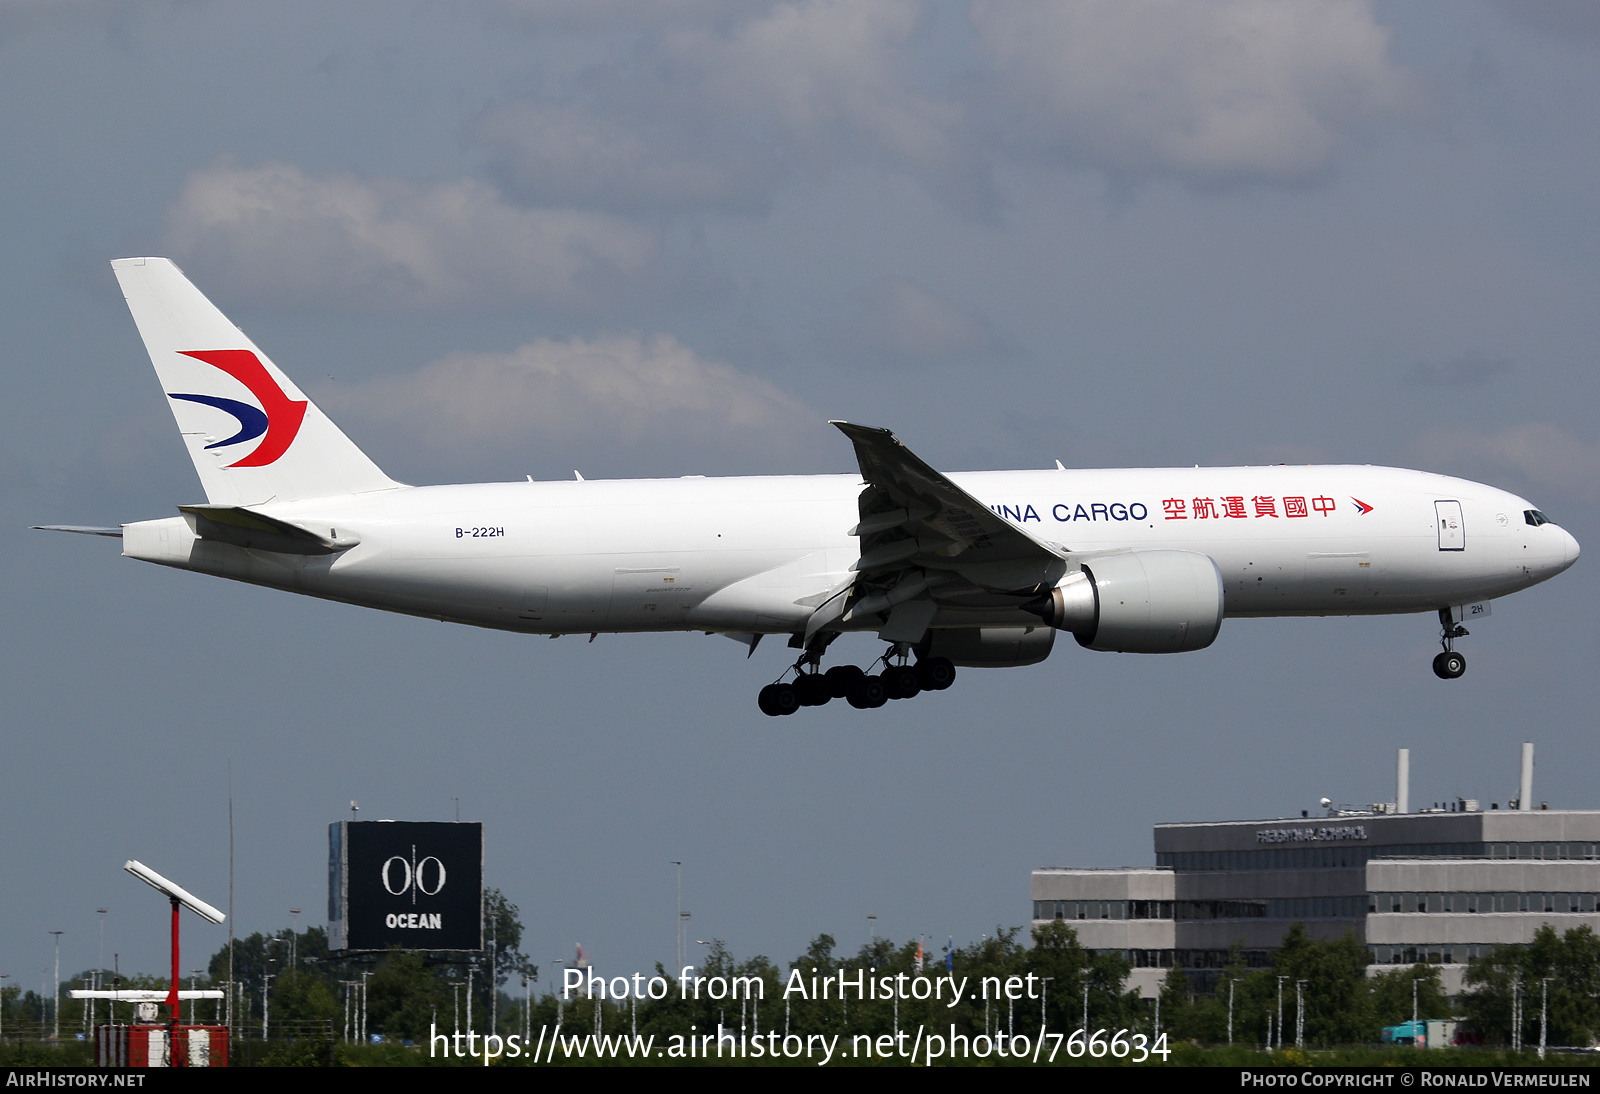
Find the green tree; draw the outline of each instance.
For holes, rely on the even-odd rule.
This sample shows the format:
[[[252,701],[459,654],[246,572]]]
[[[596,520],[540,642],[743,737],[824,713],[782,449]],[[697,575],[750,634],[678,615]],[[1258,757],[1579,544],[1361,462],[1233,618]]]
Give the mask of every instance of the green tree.
[[[1443,989],[1440,971],[1436,966],[1416,965],[1387,970],[1369,978],[1373,1023],[1379,1027],[1387,1027],[1410,1021],[1413,1013],[1413,983],[1416,987],[1416,1011],[1420,1019],[1444,1018],[1451,1014],[1449,998]]]
[[[1079,944],[1077,932],[1064,920],[1054,920],[1033,928],[1031,934],[1033,945],[1025,958],[1028,971],[1045,980],[1044,989],[1048,1027],[1055,1031],[1074,1030],[1082,1024],[1082,991],[1085,980],[1089,977],[1093,956]]]
[[[343,1014],[342,1006],[332,987],[317,974],[301,970],[290,970],[276,977],[271,986],[271,1033],[274,1037],[327,1036],[335,1033]]]
[[[368,1029],[396,1039],[419,1040],[426,1037],[439,1012],[449,1015],[451,1002],[440,981],[419,953],[394,950],[384,957],[367,982]]]
[[[1331,942],[1310,939],[1302,923],[1294,923],[1273,955],[1273,975],[1288,977],[1284,984],[1284,1025],[1282,1042],[1293,1043],[1295,1026],[1294,1007],[1296,983],[1304,979],[1304,1026],[1307,1042],[1325,1045],[1361,1043],[1374,1039],[1375,1031],[1365,973],[1370,957],[1366,947],[1352,931]]]
[[[1600,940],[1588,926],[1571,929],[1561,936],[1548,923],[1541,926],[1529,946],[1500,946],[1469,963],[1462,1004],[1473,1029],[1495,1044],[1510,1042],[1514,993],[1520,992],[1522,1003],[1521,1035],[1525,1044],[1538,1043],[1541,1008],[1548,978],[1548,1042],[1554,1044],[1588,1044],[1600,1030]]]
[[[1168,971],[1159,988],[1161,1030],[1178,1039],[1198,1039],[1201,1035],[1200,1028],[1203,1024],[1204,1002],[1196,999],[1189,977],[1181,967],[1175,964]]]

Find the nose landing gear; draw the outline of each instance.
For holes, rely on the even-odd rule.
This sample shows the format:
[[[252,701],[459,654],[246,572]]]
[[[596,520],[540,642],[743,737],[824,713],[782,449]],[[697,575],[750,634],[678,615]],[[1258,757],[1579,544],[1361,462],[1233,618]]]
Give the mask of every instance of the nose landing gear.
[[[1443,651],[1433,659],[1432,665],[1435,675],[1442,679],[1456,679],[1462,676],[1466,670],[1466,660],[1463,655],[1453,649],[1455,639],[1468,636],[1470,631],[1455,622],[1451,609],[1442,607],[1439,611]]]

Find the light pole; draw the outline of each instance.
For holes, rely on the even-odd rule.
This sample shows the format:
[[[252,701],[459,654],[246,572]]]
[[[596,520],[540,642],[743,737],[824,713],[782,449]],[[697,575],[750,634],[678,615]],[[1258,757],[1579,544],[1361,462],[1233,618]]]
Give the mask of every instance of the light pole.
[[[1303,1049],[1304,1004],[1303,995],[1303,987],[1309,981],[1302,979],[1296,981],[1297,985],[1297,1000],[1296,1004],[1297,1028],[1296,1045],[1297,1049]]]
[[[1086,978],[1083,987],[1082,1032],[1087,1038],[1088,1014],[1089,984]]]
[[[1541,1030],[1540,1043],[1538,1055],[1543,1060],[1546,1054],[1547,1032],[1547,1016],[1548,984],[1552,978],[1544,976],[1541,980],[1542,991],[1541,1004]]]
[[[95,972],[95,988],[99,989],[102,985],[105,916],[108,912],[108,908],[97,908],[96,911],[99,918],[99,955]],[[94,1000],[90,1000],[91,1023],[94,1009]]]
[[[52,1041],[59,1041],[59,939],[63,931],[57,930],[48,932],[54,936],[54,978],[52,983],[53,995],[53,1028]]]
[[[4,980],[10,978],[10,974],[0,974],[0,1045],[4,1044],[3,1025],[3,1018],[5,1007]]]
[[[566,963],[564,959],[556,959],[553,963],[557,974],[556,982],[561,984],[561,989],[557,993],[558,1006],[557,1029],[561,1026],[564,1018],[564,1002],[567,989],[562,966]]]
[[[1228,1042],[1231,1046],[1233,1042],[1234,997],[1236,984],[1239,982],[1239,978],[1231,978],[1230,983],[1228,1021]]]
[[[870,943],[876,944],[876,933],[875,929],[876,921],[878,917],[874,914],[868,914],[866,918],[869,928]]]
[[[1283,1038],[1282,1031],[1283,983],[1290,977],[1279,975],[1277,979],[1277,998],[1276,1021],[1275,1026],[1277,1043],[1276,1047],[1281,1048]]]
[[[1418,1002],[1420,977],[1414,975],[1413,980],[1413,1010],[1411,1026],[1411,1030],[1413,1041],[1415,1047],[1418,1032],[1419,1010]]]
[[[1521,1052],[1521,1010],[1520,987],[1520,975],[1512,981],[1512,1052]]]
[[[263,972],[263,986],[262,990],[263,998],[262,1041],[266,1042],[268,1038],[269,1008],[269,998],[270,982],[276,975]]]
[[[681,876],[682,860],[672,860],[670,864],[675,864],[677,876],[677,913],[675,921],[677,963],[677,970],[680,974],[683,966],[683,936],[681,886]]]

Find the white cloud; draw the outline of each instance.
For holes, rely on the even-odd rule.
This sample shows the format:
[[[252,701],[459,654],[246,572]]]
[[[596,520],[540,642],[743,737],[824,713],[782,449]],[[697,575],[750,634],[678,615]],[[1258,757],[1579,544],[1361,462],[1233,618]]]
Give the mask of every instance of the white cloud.
[[[621,287],[648,274],[657,244],[651,232],[613,217],[565,209],[515,207],[484,182],[468,179],[428,185],[344,175],[309,176],[293,166],[273,164],[250,168],[221,164],[192,174],[168,215],[167,243],[180,258],[205,262],[214,272],[207,274],[258,300],[313,305],[329,302],[385,310],[490,308],[515,305],[574,311],[593,310]]]
[[[971,15],[984,49],[996,67],[1002,99],[1011,111],[1019,147],[1119,173],[1175,175],[1202,184],[1242,182],[1297,183],[1327,173],[1339,148],[1373,121],[1411,110],[1418,100],[1412,79],[1388,55],[1389,32],[1377,24],[1367,0],[1216,0],[1200,4],[1190,0],[1076,0],[974,0]]]
[[[504,353],[455,353],[406,376],[377,379],[334,389],[320,400],[351,415],[399,425],[437,451],[503,449],[600,437],[623,446],[660,438],[701,442],[707,434],[744,446],[778,443],[818,424],[817,416],[770,383],[743,374],[726,365],[705,360],[670,336],[607,335],[591,339],[540,339]]]

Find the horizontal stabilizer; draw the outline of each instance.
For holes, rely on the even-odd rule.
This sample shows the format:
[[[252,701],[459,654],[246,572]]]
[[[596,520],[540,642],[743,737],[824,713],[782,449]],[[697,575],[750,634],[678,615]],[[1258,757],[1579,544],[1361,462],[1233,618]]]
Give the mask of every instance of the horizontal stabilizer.
[[[288,554],[321,555],[338,553],[356,545],[360,540],[352,535],[335,537],[336,529],[329,529],[329,536],[325,537],[308,529],[241,507],[202,505],[178,506],[191,521],[195,534],[203,539],[227,543],[240,547]]]
[[[116,538],[122,538],[122,530],[120,526],[113,527],[80,526],[70,525],[51,525],[47,526],[30,526],[34,530],[43,530],[56,531]]]

